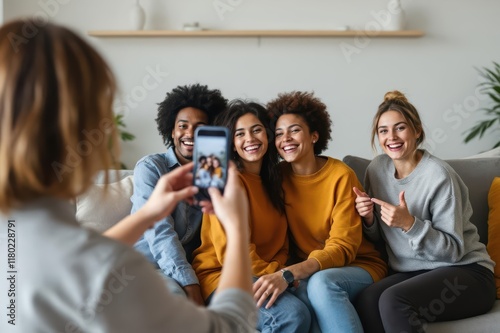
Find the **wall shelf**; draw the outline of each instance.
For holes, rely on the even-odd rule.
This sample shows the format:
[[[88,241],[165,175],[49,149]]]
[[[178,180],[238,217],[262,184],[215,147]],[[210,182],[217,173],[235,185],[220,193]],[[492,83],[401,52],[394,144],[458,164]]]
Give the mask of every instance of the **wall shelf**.
[[[94,31],[89,31],[88,34],[95,37],[346,37],[367,36],[375,38],[394,37],[414,38],[423,36],[425,32],[418,30],[386,31],[371,31],[349,30],[345,31],[335,30],[207,30],[193,31],[171,30],[142,30],[138,31],[118,30],[96,30]]]

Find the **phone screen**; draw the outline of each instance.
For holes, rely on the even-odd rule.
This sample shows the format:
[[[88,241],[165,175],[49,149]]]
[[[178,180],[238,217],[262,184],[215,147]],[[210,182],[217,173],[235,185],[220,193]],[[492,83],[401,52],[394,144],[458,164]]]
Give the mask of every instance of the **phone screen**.
[[[193,159],[195,163],[194,168],[194,185],[199,188],[199,192],[195,197],[199,200],[210,200],[207,190],[210,187],[216,187],[223,193],[227,180],[229,144],[229,133],[228,128],[216,126],[203,126],[197,128],[195,132],[195,145]]]

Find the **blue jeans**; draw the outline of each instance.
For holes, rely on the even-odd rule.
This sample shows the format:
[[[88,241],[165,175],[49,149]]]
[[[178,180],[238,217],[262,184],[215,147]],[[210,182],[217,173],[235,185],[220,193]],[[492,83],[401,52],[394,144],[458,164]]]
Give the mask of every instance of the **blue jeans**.
[[[311,323],[311,314],[307,305],[305,304],[297,297],[289,291],[284,291],[278,298],[272,306],[268,309],[265,308],[267,301],[259,308],[259,318],[257,328],[261,333],[280,332],[287,332],[308,333]]]
[[[257,331],[264,333],[291,333],[295,332],[300,333],[305,333],[309,332],[311,321],[311,314],[307,305],[305,304],[297,297],[289,291],[284,291],[278,298],[272,306],[268,309],[265,308],[267,300],[264,303],[259,309],[259,316],[257,326]],[[207,303],[209,303],[214,294],[213,292],[207,299]],[[254,283],[257,279],[254,276]]]
[[[354,333],[363,332],[363,328],[357,313],[352,303],[355,297],[365,288],[374,282],[370,274],[362,268],[353,266],[345,266],[347,267],[332,268],[319,271],[315,273],[307,279],[301,281],[301,285],[294,293],[300,299],[311,309],[312,316],[311,333],[319,333],[340,332],[345,333],[352,332]]]

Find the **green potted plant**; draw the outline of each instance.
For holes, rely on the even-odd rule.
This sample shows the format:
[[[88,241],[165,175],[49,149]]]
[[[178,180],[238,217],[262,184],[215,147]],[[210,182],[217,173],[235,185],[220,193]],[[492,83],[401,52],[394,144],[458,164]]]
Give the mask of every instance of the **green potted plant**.
[[[466,136],[464,142],[466,143],[477,137],[479,140],[487,132],[498,131],[500,123],[500,65],[493,61],[494,67],[493,69],[484,68],[478,71],[485,81],[479,84],[481,91],[491,98],[491,103],[490,107],[482,108],[480,110],[484,111],[488,117],[488,118],[478,122],[472,128],[465,132]],[[494,146],[494,148],[500,147],[500,139]]]
[[[135,140],[135,135],[125,130],[126,126],[123,119],[123,114],[115,114],[114,117],[116,128],[119,134],[121,139],[123,142]],[[120,168],[123,169],[127,169],[127,166],[122,162],[120,162]]]

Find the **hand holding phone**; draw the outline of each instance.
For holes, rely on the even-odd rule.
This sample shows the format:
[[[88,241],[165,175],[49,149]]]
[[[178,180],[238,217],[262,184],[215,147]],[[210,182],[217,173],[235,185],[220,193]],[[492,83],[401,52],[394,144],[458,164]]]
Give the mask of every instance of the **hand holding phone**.
[[[229,153],[229,133],[228,128],[216,126],[201,126],[196,129],[195,134],[195,145],[193,157],[194,164],[194,171],[193,184],[199,188],[199,192],[194,196],[198,201],[205,200],[211,200],[207,190],[210,187],[216,187],[223,193],[227,180]]]

